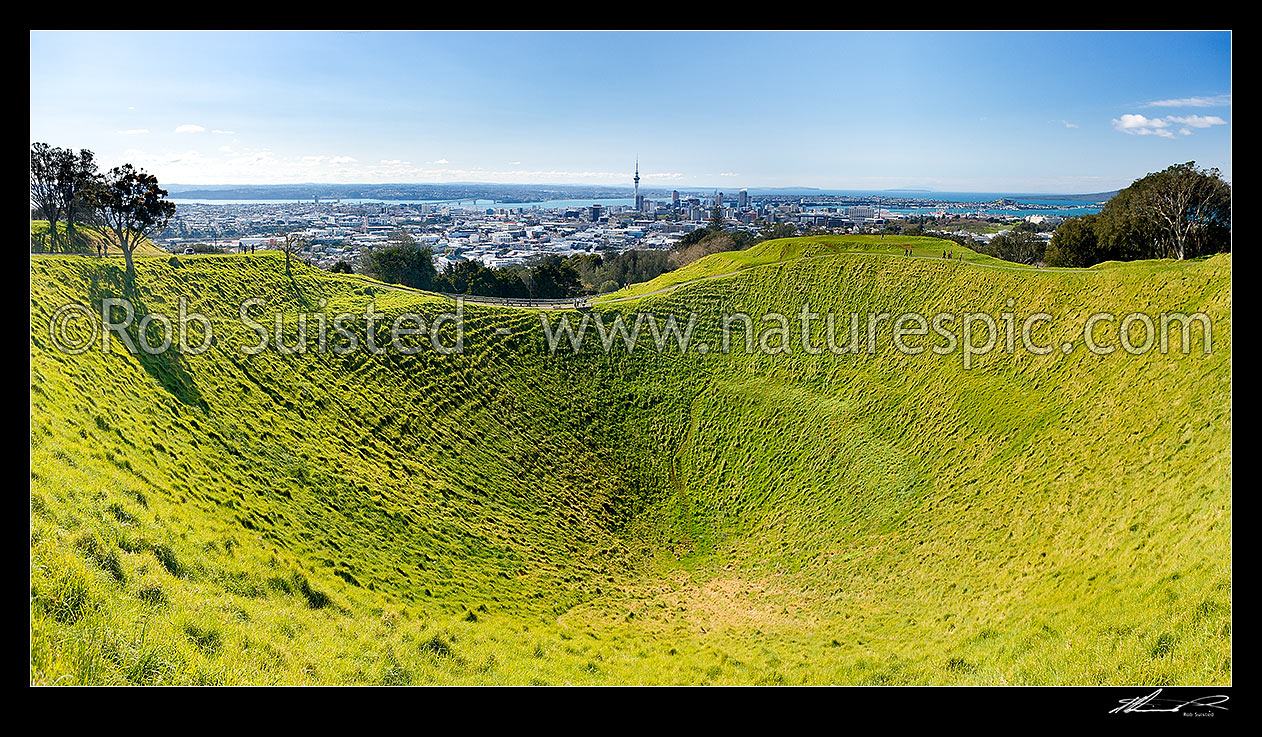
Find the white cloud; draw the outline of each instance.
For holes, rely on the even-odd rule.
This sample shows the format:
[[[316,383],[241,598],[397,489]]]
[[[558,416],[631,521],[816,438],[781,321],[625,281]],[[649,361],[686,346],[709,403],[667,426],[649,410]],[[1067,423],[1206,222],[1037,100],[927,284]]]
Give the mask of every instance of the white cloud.
[[[1059,121],[1065,128],[1074,129],[1079,128],[1079,125],[1063,119]]]
[[[1231,94],[1226,95],[1204,96],[1158,100],[1147,103],[1144,107],[1223,107],[1231,105]]]
[[[151,132],[147,129],[127,129],[116,131],[120,135],[145,135]]]
[[[1148,118],[1141,114],[1123,114],[1120,119],[1112,119],[1113,126],[1120,131],[1142,135],[1150,134],[1153,129],[1162,129],[1168,127],[1169,123],[1159,118]]]
[[[309,162],[315,164],[327,164],[340,165],[354,163],[358,161],[354,157],[346,156],[309,155],[301,157],[301,161]]]
[[[1174,116],[1167,116],[1167,120],[1173,123],[1181,124],[1193,128],[1207,128],[1218,125],[1225,125],[1226,121],[1220,117],[1216,116],[1202,116],[1193,115],[1184,117]]]
[[[224,130],[216,129],[211,131],[213,134],[224,135],[235,135],[235,131],[229,130]]]
[[[1191,135],[1193,128],[1203,129],[1219,125],[1226,125],[1227,121],[1217,116],[1180,116],[1168,115],[1163,118],[1149,118],[1141,114],[1126,114],[1112,120],[1112,125],[1116,130],[1131,135],[1153,135],[1164,138],[1176,138],[1175,133],[1171,129],[1171,125],[1180,125],[1179,134],[1186,136]]]
[[[184,124],[175,128],[174,132],[178,134],[191,133],[201,133],[206,131],[204,126],[193,124]]]
[[[740,176],[740,173],[730,172],[724,172],[719,174],[719,176],[724,177],[733,177]]]
[[[442,158],[428,163],[438,165],[444,165],[450,163],[448,159]]]
[[[523,162],[519,161],[512,161],[514,162],[509,162],[509,165],[514,166],[519,165]]]

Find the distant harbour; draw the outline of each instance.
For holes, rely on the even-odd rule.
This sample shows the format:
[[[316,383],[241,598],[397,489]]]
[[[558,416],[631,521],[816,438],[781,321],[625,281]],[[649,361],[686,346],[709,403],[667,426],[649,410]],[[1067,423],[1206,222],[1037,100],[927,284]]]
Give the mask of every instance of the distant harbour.
[[[1068,217],[1100,212],[1102,203],[1067,199],[1068,196],[997,193],[966,193],[917,191],[913,193],[905,191],[819,190],[792,195],[778,194],[773,198],[785,201],[805,200],[828,197],[857,198],[877,204],[881,201],[897,201],[900,205],[880,205],[882,210],[897,215],[928,215],[935,212],[997,216],[1035,213]],[[533,202],[503,201],[488,199],[435,199],[321,198],[319,204],[346,204],[431,205],[461,208],[562,210],[597,206],[608,208],[634,206],[633,198],[582,198],[546,200]],[[191,204],[215,206],[220,205],[260,205],[315,204],[315,198],[259,199],[221,199],[172,197],[171,201],[178,205]],[[805,208],[812,210],[845,207],[853,203],[818,203],[806,203]],[[686,197],[701,197],[704,201],[708,193],[696,192],[680,193]],[[999,201],[1016,202],[1018,206],[994,206]],[[921,206],[905,206],[909,200],[924,201]],[[667,198],[648,197],[651,202],[669,202]],[[735,199],[735,192],[725,193],[725,201]],[[768,196],[754,193],[751,198],[761,199]],[[981,207],[971,206],[967,203],[978,203]]]

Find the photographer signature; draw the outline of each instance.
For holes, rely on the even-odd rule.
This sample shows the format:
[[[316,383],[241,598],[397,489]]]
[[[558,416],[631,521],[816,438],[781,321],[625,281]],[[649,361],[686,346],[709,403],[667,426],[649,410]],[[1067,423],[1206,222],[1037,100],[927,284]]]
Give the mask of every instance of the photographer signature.
[[[1162,688],[1157,690],[1145,696],[1120,700],[1120,705],[1108,713],[1160,712],[1177,713],[1186,707],[1195,706],[1226,710],[1224,703],[1230,698],[1224,694],[1205,696],[1182,702],[1175,699],[1158,697],[1162,692]]]

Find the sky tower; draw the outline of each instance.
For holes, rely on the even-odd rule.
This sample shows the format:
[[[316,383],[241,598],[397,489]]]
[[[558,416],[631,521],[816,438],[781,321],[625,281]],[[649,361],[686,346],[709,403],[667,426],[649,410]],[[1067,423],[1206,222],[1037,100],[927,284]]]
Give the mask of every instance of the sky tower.
[[[636,158],[634,181],[634,207],[635,211],[639,212],[643,210],[643,202],[638,191],[638,187],[640,178],[638,171],[638,155]]]

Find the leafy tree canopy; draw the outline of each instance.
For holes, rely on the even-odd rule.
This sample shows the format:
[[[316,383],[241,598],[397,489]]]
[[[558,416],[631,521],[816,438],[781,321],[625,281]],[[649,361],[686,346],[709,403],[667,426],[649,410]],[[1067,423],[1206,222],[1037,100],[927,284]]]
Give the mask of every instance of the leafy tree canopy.
[[[422,290],[432,290],[437,276],[437,270],[433,263],[433,254],[430,248],[411,245],[396,245],[373,250],[364,260],[363,273],[373,278]]]

